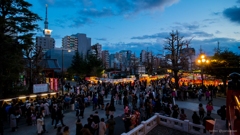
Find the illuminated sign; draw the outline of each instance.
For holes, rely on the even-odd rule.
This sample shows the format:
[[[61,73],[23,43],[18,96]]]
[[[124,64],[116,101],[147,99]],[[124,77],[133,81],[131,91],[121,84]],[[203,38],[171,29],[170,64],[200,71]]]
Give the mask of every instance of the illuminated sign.
[[[47,35],[51,35],[52,30],[46,29],[44,29],[44,34]]]

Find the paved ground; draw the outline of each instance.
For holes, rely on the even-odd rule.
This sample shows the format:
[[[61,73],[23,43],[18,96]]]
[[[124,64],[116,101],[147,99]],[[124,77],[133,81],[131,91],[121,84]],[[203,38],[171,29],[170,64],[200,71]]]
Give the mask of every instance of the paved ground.
[[[5,123],[5,128],[4,132],[5,134],[14,135],[37,135],[37,130],[36,126],[27,126],[24,118],[23,117],[19,124],[19,128],[17,132],[11,132],[11,130],[8,125],[8,123]],[[176,101],[176,104],[178,104],[180,109],[184,108],[188,120],[192,121],[192,115],[194,110],[197,110],[198,105],[200,102],[196,99],[189,99],[186,101]],[[117,124],[116,124],[115,128],[114,135],[120,135],[125,132],[124,124],[122,119],[123,115],[123,105],[115,105],[116,109],[116,110],[114,114],[114,118]],[[70,135],[75,135],[76,128],[75,123],[76,119],[75,115],[75,111],[67,111],[69,112],[65,112],[64,123],[66,125],[70,127]],[[51,124],[51,119],[49,115],[45,120],[46,129],[49,132],[44,135],[49,135],[56,134],[56,131]],[[82,119],[82,121],[83,125],[87,123],[87,118],[91,115],[89,114],[94,114],[94,111],[92,111],[92,106],[88,107],[86,107],[84,114],[84,119]],[[216,111],[222,104],[226,103],[224,98],[218,98],[213,101],[214,108]],[[174,130],[165,127],[161,127],[161,133],[162,131],[165,135],[169,135],[167,133],[170,135],[176,131],[172,132]],[[100,110],[98,109],[100,119],[101,118],[105,118],[106,121],[105,111],[104,110]],[[214,110],[211,116],[216,119],[220,119],[220,118],[216,113]],[[105,100],[105,104],[110,101],[110,96]],[[208,102],[202,101],[203,104],[206,104]],[[152,134],[151,132],[148,134]],[[156,134],[154,133],[154,135],[158,135]],[[177,130],[176,133],[178,133]]]

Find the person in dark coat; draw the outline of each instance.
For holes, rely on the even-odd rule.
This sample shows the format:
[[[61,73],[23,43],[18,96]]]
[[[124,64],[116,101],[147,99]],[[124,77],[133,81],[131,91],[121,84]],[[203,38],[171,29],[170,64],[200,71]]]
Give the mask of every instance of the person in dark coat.
[[[201,124],[200,119],[200,118],[194,110],[193,116],[192,114],[193,123],[196,124]],[[199,131],[200,129],[201,128],[193,127],[196,131]]]
[[[52,126],[54,123],[54,119],[56,123],[57,120],[56,119],[56,113],[57,111],[56,106],[54,106],[51,112]]]
[[[177,104],[175,104],[173,108],[173,112],[172,117],[176,119],[177,119],[179,114],[179,109]]]
[[[97,110],[93,116],[93,122],[98,125],[98,126],[97,130],[96,128],[97,134],[98,135],[99,131],[99,125],[100,119],[98,115],[98,111]]]
[[[211,117],[211,113],[208,112],[206,117],[203,118],[203,125],[206,129],[206,121],[209,120],[215,120]],[[206,131],[207,130],[204,130],[204,134]]]
[[[58,106],[57,113],[56,111],[57,120],[55,124],[55,128],[57,128],[57,124],[59,121],[60,120],[63,127],[65,126],[63,123],[63,119],[62,108]]]
[[[76,135],[82,135],[81,131],[83,127],[83,126],[80,119],[78,117],[78,120],[76,122]]]
[[[224,104],[217,112],[218,114],[221,118],[221,120],[225,120],[226,118],[226,106]]]

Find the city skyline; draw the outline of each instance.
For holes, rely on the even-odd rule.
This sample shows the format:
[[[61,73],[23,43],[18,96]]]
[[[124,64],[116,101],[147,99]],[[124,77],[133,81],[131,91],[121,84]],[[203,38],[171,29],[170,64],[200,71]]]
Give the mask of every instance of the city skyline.
[[[129,1],[125,0],[120,1],[114,0],[116,1],[103,0],[99,2],[95,0],[42,0],[33,1],[27,0],[34,6],[29,9],[38,14],[44,20],[37,22],[42,30],[44,28],[45,4],[48,4],[48,15],[49,29],[53,30],[52,35],[56,42],[56,47],[61,47],[62,43],[62,39],[64,36],[79,33],[86,33],[92,40],[92,45],[98,43],[102,45],[103,50],[107,50],[111,53],[119,52],[119,50],[130,50],[139,55],[142,50],[151,50],[156,54],[163,53],[158,50],[163,50],[164,40],[172,30],[177,30],[187,39],[194,37],[189,47],[194,47],[198,55],[201,44],[204,52],[208,55],[213,55],[213,48],[217,48],[217,42],[220,41],[220,47],[227,47],[235,53],[239,53],[238,45],[240,47],[240,19],[238,15],[240,12],[240,1],[233,0],[227,1],[222,0],[220,1],[212,0],[214,1],[197,1],[175,0],[133,0]],[[38,32],[36,36],[41,36],[43,32]]]

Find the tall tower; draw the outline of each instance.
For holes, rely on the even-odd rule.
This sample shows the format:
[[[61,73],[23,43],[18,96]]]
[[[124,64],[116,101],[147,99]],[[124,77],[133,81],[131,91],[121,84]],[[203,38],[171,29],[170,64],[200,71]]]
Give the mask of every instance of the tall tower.
[[[45,29],[48,29],[48,25],[47,12],[47,3],[46,6],[46,16],[44,24],[45,24]]]
[[[52,30],[48,29],[48,25],[47,12],[47,3],[46,5],[46,16],[44,24],[45,24],[45,28],[44,28],[43,32],[46,38],[47,37],[51,37],[51,34]]]

